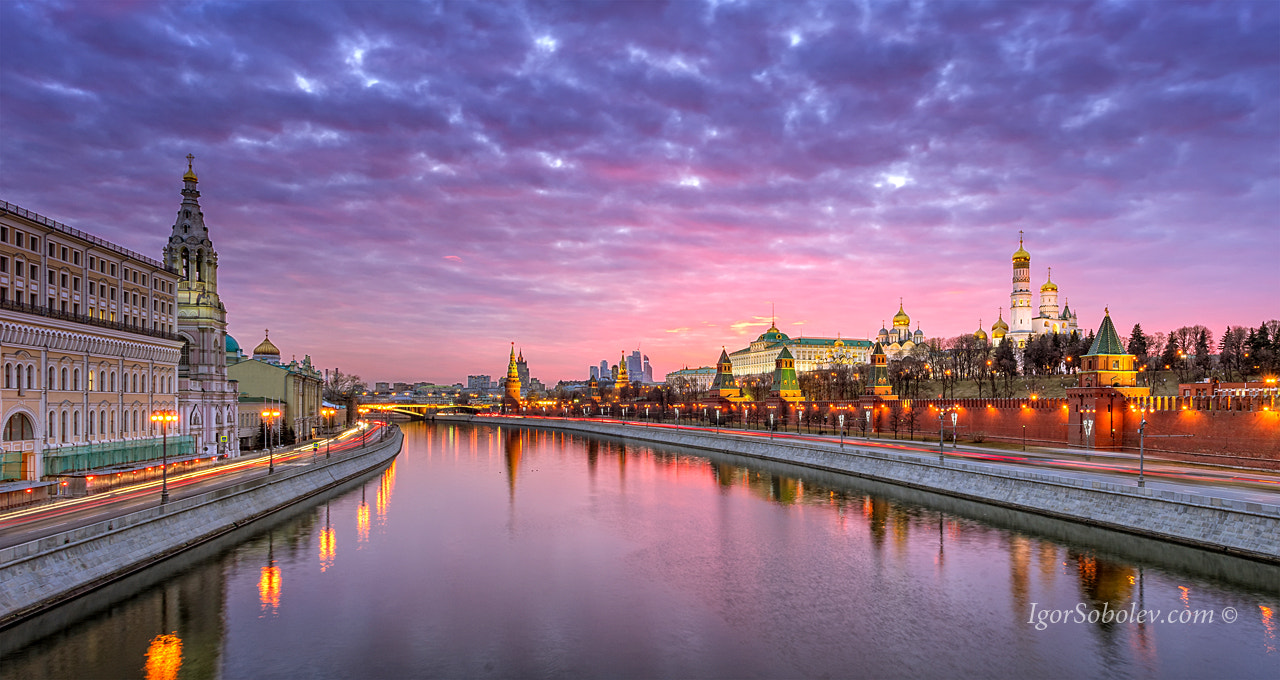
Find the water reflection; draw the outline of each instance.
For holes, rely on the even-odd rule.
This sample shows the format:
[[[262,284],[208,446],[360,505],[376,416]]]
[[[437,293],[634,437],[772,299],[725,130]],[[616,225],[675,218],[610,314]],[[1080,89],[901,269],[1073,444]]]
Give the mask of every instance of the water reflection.
[[[49,635],[11,650],[0,644],[0,665],[18,677],[55,676],[87,655],[111,677],[523,677],[550,676],[637,677],[955,676],[1016,677],[1045,676],[1257,675],[1275,664],[1280,569],[976,504],[790,466],[541,431],[467,426],[414,427],[399,461],[374,480],[372,503],[364,486],[320,503],[158,585],[136,592]],[[1240,623],[1196,628],[1095,622],[1036,630],[1027,622],[1030,606],[1072,608],[1079,602],[1092,608],[1238,608]],[[282,602],[282,581],[290,581],[290,600]]]
[[[369,541],[370,517],[370,511],[369,506],[365,498],[365,485],[361,486],[361,499],[356,511],[357,525],[357,540],[358,544],[363,544]]]
[[[322,572],[326,571],[333,565],[336,554],[336,534],[330,522],[330,508],[327,502],[324,508],[325,516],[325,527],[320,531],[319,542],[319,559]]]
[[[144,668],[146,680],[176,680],[182,664],[182,640],[175,633],[157,635],[151,642],[146,652],[146,662]]]
[[[274,536],[269,534],[267,564],[261,567],[258,584],[259,597],[261,616],[276,616],[279,612],[281,588],[281,580],[282,576],[280,568],[276,565],[274,555]]]

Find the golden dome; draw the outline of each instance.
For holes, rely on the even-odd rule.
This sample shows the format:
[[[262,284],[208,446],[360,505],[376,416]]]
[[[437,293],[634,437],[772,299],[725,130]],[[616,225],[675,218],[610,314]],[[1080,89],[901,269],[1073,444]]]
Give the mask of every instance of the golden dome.
[[[185,181],[197,182],[198,180],[196,175],[193,170],[192,165],[194,158],[190,153],[187,157],[188,161],[188,171],[184,174],[183,179]]]
[[[1059,287],[1051,281],[1051,267],[1049,270],[1049,275],[1045,284],[1042,285],[1040,289],[1042,293],[1045,292],[1057,292]]]
[[[1007,323],[1003,321],[1002,314],[1001,310],[1000,316],[995,324],[991,327],[994,334],[998,332],[1001,335],[1008,331],[1009,327]]]
[[[1022,233],[1020,230],[1019,246],[1018,250],[1013,254],[1012,259],[1015,268],[1024,268],[1029,266],[1030,260],[1030,254],[1023,247]]]
[[[906,327],[910,325],[910,317],[905,312],[901,300],[900,301],[900,307],[898,313],[893,318],[893,327]]]
[[[261,356],[272,356],[279,357],[280,353],[279,349],[269,340],[269,330],[265,331],[267,335],[261,343],[255,347],[253,354],[254,358]]]
[[[987,340],[988,337],[986,333],[983,329],[979,328],[974,334],[975,338],[982,340]]]

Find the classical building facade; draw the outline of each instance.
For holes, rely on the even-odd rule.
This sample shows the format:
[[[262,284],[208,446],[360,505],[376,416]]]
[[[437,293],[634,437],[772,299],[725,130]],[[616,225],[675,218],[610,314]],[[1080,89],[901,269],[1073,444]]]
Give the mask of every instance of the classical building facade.
[[[322,411],[323,373],[313,366],[309,354],[300,362],[295,359],[286,364],[281,361],[280,350],[271,342],[267,331],[262,342],[255,347],[252,358],[235,357],[226,369],[229,377],[236,381],[240,389],[241,419],[255,429],[262,419],[244,418],[244,413],[251,413],[255,408],[259,412],[268,405],[282,412],[277,425],[291,428],[297,441],[314,438],[324,425]]]
[[[728,354],[735,376],[766,374],[774,371],[778,357],[784,348],[793,357],[795,370],[800,373],[827,368],[833,365],[854,365],[868,362],[872,345],[871,341],[837,338],[791,338],[777,328],[775,323],[747,347]]]
[[[183,341],[175,332],[175,288],[179,280],[177,271],[160,262],[6,202],[0,201],[0,352],[4,373],[0,409],[4,430],[0,480],[36,479],[71,471],[161,457],[161,433],[149,419],[152,411],[176,409],[179,387],[178,372]],[[171,457],[191,453],[191,441],[170,435],[168,445]]]
[[[1010,302],[1010,319],[1006,328],[996,328],[1004,324],[1001,312],[1000,320],[992,328],[992,340],[997,344],[1006,340],[1015,342],[1019,348],[1036,337],[1049,334],[1068,334],[1078,329],[1076,314],[1065,304],[1060,308],[1058,302],[1059,288],[1051,279],[1051,269],[1046,277],[1046,282],[1040,286],[1039,307],[1033,311],[1030,285],[1030,253],[1024,249],[1022,235],[1020,231],[1019,248],[1012,256],[1013,272]]]
[[[178,401],[179,425],[182,432],[193,437],[196,451],[207,454],[239,456],[239,440],[237,433],[237,386],[228,379],[225,350],[226,312],[218,293],[218,255],[212,244],[199,202],[198,180],[192,166],[193,156],[188,155],[188,170],[183,176],[182,198],[171,234],[164,250],[166,268],[178,273],[176,299],[178,316],[177,333],[184,341],[179,369]]]
[[[708,366],[696,368],[685,368],[667,373],[664,381],[666,385],[676,388],[685,388],[700,392],[710,389],[717,375],[716,369]],[[722,352],[725,362],[728,363],[727,355]]]

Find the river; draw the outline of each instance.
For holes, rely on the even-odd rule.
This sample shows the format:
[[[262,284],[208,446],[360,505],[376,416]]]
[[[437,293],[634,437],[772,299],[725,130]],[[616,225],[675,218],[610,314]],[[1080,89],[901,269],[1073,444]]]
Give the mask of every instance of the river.
[[[405,448],[390,468],[360,483],[179,557],[0,634],[0,676],[85,678],[741,677],[1275,677],[1280,666],[1280,568],[1080,525],[839,475],[728,456],[523,429],[418,423],[405,425]]]

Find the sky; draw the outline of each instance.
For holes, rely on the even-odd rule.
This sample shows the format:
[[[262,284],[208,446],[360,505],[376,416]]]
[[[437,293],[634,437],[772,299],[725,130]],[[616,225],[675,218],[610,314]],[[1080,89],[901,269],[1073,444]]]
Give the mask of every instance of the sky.
[[[1009,302],[1012,254],[1023,230],[1035,289],[1051,274],[1084,328],[1097,328],[1107,307],[1122,334],[1138,322],[1149,332],[1203,323],[1217,335],[1228,325],[1256,326],[1280,312],[1280,2],[452,2],[1,2],[0,22],[0,198],[158,259],[175,220],[187,154],[194,154],[202,207],[219,259],[219,283],[231,333],[247,351],[269,334],[282,353],[372,380],[464,382],[468,374],[504,375],[512,341],[544,382],[587,378],[588,366],[639,348],[656,373],[714,363],[722,347],[741,348],[776,321],[791,336],[871,338],[900,304],[928,337],[951,337],[991,325]]]

